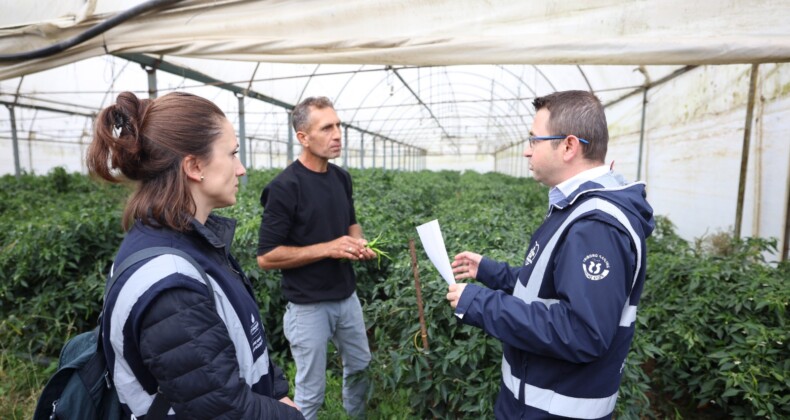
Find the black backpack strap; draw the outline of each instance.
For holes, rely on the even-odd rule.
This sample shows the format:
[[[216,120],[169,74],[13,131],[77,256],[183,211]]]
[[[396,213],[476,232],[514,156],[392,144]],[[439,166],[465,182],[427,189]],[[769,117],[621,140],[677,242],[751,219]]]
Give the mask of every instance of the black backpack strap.
[[[164,395],[158,391],[146,415],[145,416],[145,420],[162,420],[166,418],[170,407],[170,403]]]
[[[214,289],[204,269],[196,262],[192,256],[181,250],[170,247],[151,247],[137,251],[122,261],[118,267],[113,269],[113,273],[106,283],[105,292],[105,305],[109,293],[118,278],[123,273],[130,267],[144,260],[154,257],[171,254],[178,256],[186,260],[198,270],[209,292],[209,300],[212,306],[216,308],[214,298]],[[146,420],[162,420],[166,418],[170,407],[170,403],[165,396],[158,391],[145,417]],[[101,321],[100,322],[98,342],[98,352],[103,352],[102,344]]]

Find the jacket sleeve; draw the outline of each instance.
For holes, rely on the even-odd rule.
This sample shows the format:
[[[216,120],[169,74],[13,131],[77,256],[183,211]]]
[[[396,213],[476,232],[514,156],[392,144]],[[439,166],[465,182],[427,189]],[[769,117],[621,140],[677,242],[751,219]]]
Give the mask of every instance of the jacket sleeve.
[[[616,333],[636,268],[628,234],[602,221],[582,219],[571,226],[567,235],[554,257],[553,282],[558,300],[549,304],[539,301],[528,303],[503,291],[497,291],[471,284],[464,290],[456,310],[461,322],[480,327],[489,334],[516,348],[541,355],[579,363],[590,362],[601,356],[608,348]],[[586,276],[583,266],[585,258],[594,254],[601,256],[609,263],[608,272],[605,277],[593,281]]]
[[[499,262],[483,257],[478,267],[476,279],[484,284],[491,289],[496,290],[501,290],[509,294],[513,292],[514,287],[517,280],[520,267],[516,268],[511,267],[506,263]]]
[[[235,351],[226,327],[205,295],[193,290],[179,288],[164,291],[149,305],[141,323],[139,345],[144,364],[157,381],[160,390],[171,403],[177,418],[200,419],[226,418],[231,419],[304,419],[299,411],[273,398],[254,393],[240,376]]]
[[[271,373],[272,371],[274,386],[274,398],[278,400],[284,397],[288,396],[289,384],[283,373],[282,369],[278,366],[270,359]]]

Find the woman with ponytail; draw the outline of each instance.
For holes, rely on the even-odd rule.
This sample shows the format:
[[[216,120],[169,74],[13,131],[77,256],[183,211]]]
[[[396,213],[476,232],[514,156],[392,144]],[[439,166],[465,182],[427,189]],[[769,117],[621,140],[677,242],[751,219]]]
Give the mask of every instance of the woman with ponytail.
[[[211,418],[246,419],[300,419],[304,418],[287,395],[289,386],[281,371],[269,358],[266,337],[250,282],[230,252],[236,221],[213,214],[214,209],[234,205],[238,188],[238,178],[246,173],[237,156],[239,145],[232,125],[215,103],[187,93],[172,93],[156,99],[139,99],[131,92],[122,92],[114,104],[102,110],[96,119],[95,134],[86,158],[90,173],[110,182],[128,182],[135,186],[123,213],[123,226],[127,233],[115,258],[115,267],[135,252],[152,247],[170,247],[186,252],[204,270],[211,287],[206,287],[202,276],[187,260],[172,254],[155,256],[141,261],[122,273],[107,293],[102,321],[103,350],[124,411],[131,418],[146,416],[156,396],[169,404],[169,417],[195,419]]]

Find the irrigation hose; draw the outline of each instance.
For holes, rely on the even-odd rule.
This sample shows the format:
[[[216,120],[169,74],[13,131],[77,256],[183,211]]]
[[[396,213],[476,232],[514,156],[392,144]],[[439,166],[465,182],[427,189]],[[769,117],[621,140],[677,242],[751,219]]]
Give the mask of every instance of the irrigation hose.
[[[69,39],[47,47],[31,51],[8,54],[0,54],[0,62],[28,60],[47,57],[63,51],[67,49],[80,44],[130,19],[157,8],[177,3],[183,0],[152,0],[133,7],[114,16]]]
[[[418,341],[418,336],[420,336],[421,331],[419,330],[414,334],[413,339],[413,344],[416,350],[419,352],[425,354],[430,353],[423,348],[419,346]]]

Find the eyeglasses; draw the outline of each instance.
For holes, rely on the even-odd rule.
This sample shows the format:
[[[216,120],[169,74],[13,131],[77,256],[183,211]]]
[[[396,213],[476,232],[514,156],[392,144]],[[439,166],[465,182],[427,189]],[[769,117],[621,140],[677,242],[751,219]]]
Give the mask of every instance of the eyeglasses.
[[[534,148],[535,144],[540,141],[549,140],[557,140],[564,139],[568,137],[568,135],[560,135],[556,136],[529,136],[528,139],[530,148]],[[577,138],[579,141],[585,144],[589,144],[588,140],[578,137]]]

